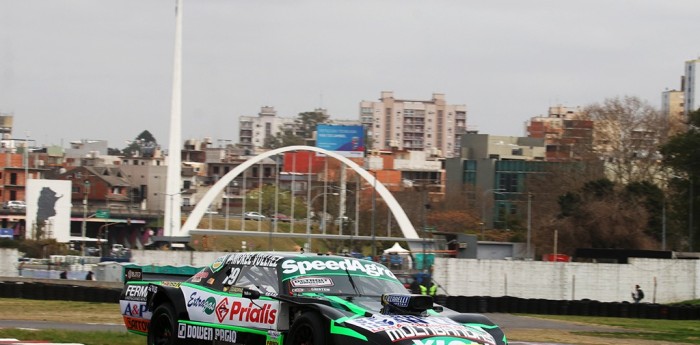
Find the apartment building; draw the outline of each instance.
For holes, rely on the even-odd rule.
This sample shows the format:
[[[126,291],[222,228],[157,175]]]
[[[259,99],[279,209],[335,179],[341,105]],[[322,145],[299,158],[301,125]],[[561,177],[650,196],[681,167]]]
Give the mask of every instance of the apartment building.
[[[239,119],[239,145],[246,149],[251,149],[262,147],[265,143],[266,137],[274,136],[286,129],[295,129],[295,118],[278,117],[277,112],[274,107],[268,106],[263,106],[257,117],[253,116],[241,116]]]
[[[672,136],[685,131],[687,127],[685,123],[686,118],[684,108],[684,91],[675,90],[666,90],[662,92],[662,97],[661,110],[662,114],[666,119],[668,123],[668,135]]]
[[[686,116],[690,113],[700,108],[700,99],[698,99],[699,94],[700,82],[698,79],[698,69],[700,69],[700,57],[699,59],[691,60],[685,62],[685,68],[684,79],[682,85],[684,96],[684,112]]]
[[[579,118],[580,112],[580,108],[565,107],[561,105],[549,107],[547,116],[537,116],[532,118],[526,122],[525,127],[528,138],[543,138],[545,144],[547,161],[564,161],[580,159],[583,152],[587,152],[591,146],[593,141],[593,134],[594,122],[590,120],[584,120]]]
[[[360,117],[368,136],[371,140],[373,149],[380,150],[402,150],[425,151],[430,155],[450,158],[459,154],[461,137],[466,131],[466,105],[447,105],[444,94],[434,93],[430,100],[418,100],[396,99],[392,91],[383,91],[378,102],[372,101],[361,101],[360,106]]]

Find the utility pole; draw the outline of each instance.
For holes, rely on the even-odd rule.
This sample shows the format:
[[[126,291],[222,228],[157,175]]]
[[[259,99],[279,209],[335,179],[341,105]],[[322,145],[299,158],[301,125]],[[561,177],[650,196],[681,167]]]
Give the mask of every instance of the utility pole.
[[[84,187],[83,210],[83,216],[81,232],[82,238],[81,237],[82,242],[82,246],[81,250],[82,256],[86,256],[86,232],[87,224],[88,202],[88,198],[90,191],[90,180],[84,180]]]

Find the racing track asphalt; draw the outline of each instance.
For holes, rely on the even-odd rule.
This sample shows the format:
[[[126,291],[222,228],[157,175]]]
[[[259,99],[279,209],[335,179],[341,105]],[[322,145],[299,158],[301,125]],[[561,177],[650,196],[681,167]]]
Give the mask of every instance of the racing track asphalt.
[[[507,335],[509,329],[552,329],[568,331],[611,331],[609,327],[589,325],[575,323],[563,321],[539,319],[539,318],[523,316],[517,316],[512,314],[498,313],[486,313],[485,315],[495,323],[501,327]]]
[[[562,321],[550,320],[545,320],[531,317],[500,313],[487,313],[486,316],[501,327],[507,335],[509,330],[518,329],[553,329],[569,331],[610,331],[610,328],[579,324]],[[0,320],[0,328],[44,329],[56,329],[82,331],[113,331],[117,332],[126,330],[123,324],[86,324],[55,322],[37,321]],[[559,344],[528,342],[510,342],[510,345],[557,345]]]
[[[507,335],[509,329],[554,329],[570,331],[610,331],[610,328],[579,324],[562,321],[538,319],[538,318],[501,313],[487,313],[486,316],[502,328]],[[58,329],[82,331],[126,331],[124,324],[84,324],[59,322],[37,321],[0,320],[0,328],[22,328],[45,329]]]

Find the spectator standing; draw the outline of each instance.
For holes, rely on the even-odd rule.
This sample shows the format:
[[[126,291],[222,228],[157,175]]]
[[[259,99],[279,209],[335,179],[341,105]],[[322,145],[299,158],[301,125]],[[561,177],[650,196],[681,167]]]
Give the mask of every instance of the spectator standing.
[[[634,301],[634,303],[639,303],[644,297],[644,293],[642,289],[641,289],[639,285],[635,285],[635,289],[633,290],[631,294],[632,298]]]

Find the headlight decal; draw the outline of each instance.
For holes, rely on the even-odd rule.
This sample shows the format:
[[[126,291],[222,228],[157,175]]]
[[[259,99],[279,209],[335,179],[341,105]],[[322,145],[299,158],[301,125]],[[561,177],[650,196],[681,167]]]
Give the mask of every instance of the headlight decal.
[[[364,309],[339,297],[337,296],[325,296],[326,298],[332,302],[342,305],[352,312],[359,315],[368,315],[369,313]]]
[[[337,325],[336,321],[331,320],[330,325],[330,333],[333,334],[343,335],[345,336],[352,337],[365,341],[367,341],[367,337],[363,335],[356,331],[346,327]]]

